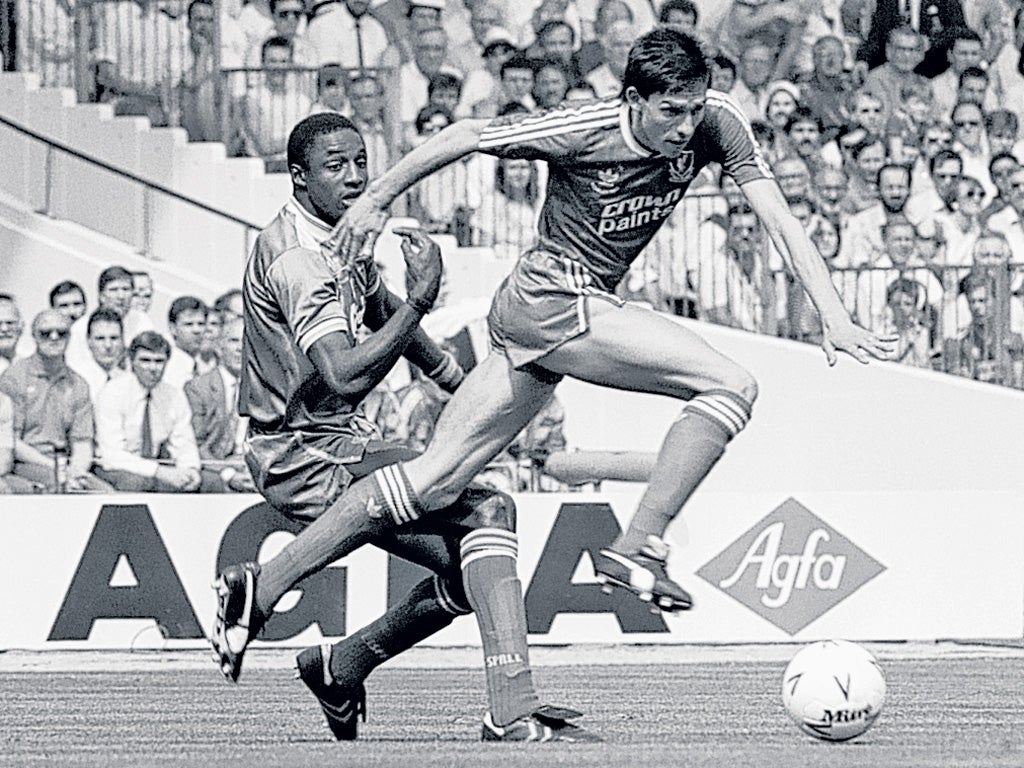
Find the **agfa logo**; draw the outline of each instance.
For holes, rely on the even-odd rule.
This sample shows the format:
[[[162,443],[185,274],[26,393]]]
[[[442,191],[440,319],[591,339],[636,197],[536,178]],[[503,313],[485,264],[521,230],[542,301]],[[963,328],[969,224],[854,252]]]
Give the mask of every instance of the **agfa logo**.
[[[699,576],[791,635],[795,634],[848,597],[869,581],[884,571],[885,567],[794,499],[789,499],[744,534],[697,572]]]

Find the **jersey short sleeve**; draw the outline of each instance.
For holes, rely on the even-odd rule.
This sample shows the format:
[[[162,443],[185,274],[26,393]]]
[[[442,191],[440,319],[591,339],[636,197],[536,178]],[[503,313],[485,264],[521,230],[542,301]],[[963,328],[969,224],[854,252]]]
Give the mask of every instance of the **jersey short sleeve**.
[[[717,142],[721,155],[719,159],[725,172],[729,174],[740,185],[756,179],[774,179],[773,174],[756,141],[749,121],[734,100],[726,94],[708,90],[707,104],[714,112],[714,129],[717,134]]]
[[[499,157],[548,161],[572,158],[584,148],[591,135],[585,128],[604,124],[617,109],[616,103],[605,101],[561,105],[546,111],[501,116],[492,120],[482,131],[477,147],[479,151]]]
[[[267,274],[267,283],[272,289],[296,344],[305,353],[318,340],[329,333],[337,331],[344,333],[349,332],[348,308],[343,305],[336,287],[336,282],[325,261],[319,254],[303,248],[292,248],[274,261]]]

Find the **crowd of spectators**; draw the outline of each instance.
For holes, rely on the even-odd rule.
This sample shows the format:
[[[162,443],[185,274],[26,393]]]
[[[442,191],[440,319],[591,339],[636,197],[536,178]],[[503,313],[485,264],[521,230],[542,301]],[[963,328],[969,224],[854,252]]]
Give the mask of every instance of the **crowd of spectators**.
[[[702,37],[710,56],[713,88],[728,93],[747,118],[789,204],[828,264],[847,309],[864,326],[899,334],[901,362],[1019,388],[1024,379],[1024,0],[528,0],[516,4],[490,0],[241,0],[139,3],[129,0],[90,3],[92,98],[113,104],[117,113],[147,115],[155,125],[181,124],[195,140],[223,139],[232,153],[263,158],[271,170],[285,170],[285,141],[293,124],[311,112],[331,110],[351,116],[366,140],[371,177],[456,118],[494,116],[618,94],[626,55],[634,38],[658,24],[672,24]],[[175,300],[162,335],[148,316],[152,285],[145,277],[112,267],[99,276],[99,306],[87,312],[84,290],[70,283],[55,286],[51,308],[30,323],[32,353],[12,362],[0,381],[0,471],[11,488],[246,490],[252,486],[240,457],[241,426],[231,406],[238,369],[237,293],[209,305],[192,296]],[[707,167],[623,282],[621,294],[665,310],[753,331],[812,341],[820,335],[815,313],[734,182]],[[531,245],[548,175],[544,163],[472,155],[421,183],[402,204],[432,232],[451,234],[464,246],[484,246],[508,262]],[[428,383],[414,377],[402,391],[383,392],[376,402],[383,432],[416,443],[427,439],[440,406]],[[16,47],[26,68],[67,52],[50,35],[62,25],[19,24]],[[0,369],[13,359],[24,328],[14,300],[0,296]],[[35,0],[47,14],[74,14],[78,5]]]

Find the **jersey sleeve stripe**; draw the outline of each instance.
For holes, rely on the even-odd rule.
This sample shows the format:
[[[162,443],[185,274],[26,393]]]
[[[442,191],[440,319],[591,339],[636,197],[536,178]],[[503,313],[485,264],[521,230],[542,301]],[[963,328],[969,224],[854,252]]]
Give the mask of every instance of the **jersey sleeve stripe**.
[[[533,126],[575,119],[602,112],[618,112],[618,100],[589,103],[578,107],[564,106],[533,115],[529,115],[511,124],[497,124],[486,127],[484,132],[490,134],[498,134],[515,131]]]
[[[330,317],[308,328],[300,337],[296,338],[296,343],[305,355],[314,343],[328,334],[337,331],[344,333],[347,332],[347,323],[342,317]]]
[[[483,134],[478,145],[478,149],[484,149],[557,136],[569,133],[603,127],[617,125],[617,116],[597,116],[586,120],[582,120],[553,127],[545,126],[526,131],[499,137],[491,137]]]
[[[560,115],[556,113],[547,116],[542,120],[531,121],[528,126],[525,121],[511,126],[496,126],[483,131],[478,145],[481,149],[572,132],[617,123],[618,110],[615,108],[598,111],[592,111],[582,114]]]
[[[725,93],[708,91],[707,102],[721,107],[737,119],[755,148],[755,160],[759,170],[768,178],[775,178],[770,167],[764,159],[748,119],[735,101]]]

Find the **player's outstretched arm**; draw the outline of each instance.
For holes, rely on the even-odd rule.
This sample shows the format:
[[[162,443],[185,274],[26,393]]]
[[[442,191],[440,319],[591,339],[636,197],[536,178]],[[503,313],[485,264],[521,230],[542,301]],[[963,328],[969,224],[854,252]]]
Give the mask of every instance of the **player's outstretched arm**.
[[[386,219],[386,211],[395,199],[425,177],[477,149],[482,130],[490,123],[489,119],[462,119],[450,125],[404,156],[382,176],[370,183],[365,191],[341,218],[326,244],[330,246],[345,259],[355,258],[360,252],[372,252],[372,246]]]
[[[765,226],[773,242],[784,256],[788,254],[789,263],[807,291],[820,315],[823,333],[822,347],[831,366],[837,361],[837,351],[845,352],[862,363],[867,363],[873,357],[877,359],[890,359],[896,354],[897,338],[893,335],[880,335],[865,329],[853,322],[845,308],[832,282],[826,265],[809,239],[799,221],[792,215],[777,183],[770,179],[757,179],[743,184],[741,189]]]

